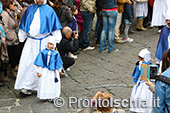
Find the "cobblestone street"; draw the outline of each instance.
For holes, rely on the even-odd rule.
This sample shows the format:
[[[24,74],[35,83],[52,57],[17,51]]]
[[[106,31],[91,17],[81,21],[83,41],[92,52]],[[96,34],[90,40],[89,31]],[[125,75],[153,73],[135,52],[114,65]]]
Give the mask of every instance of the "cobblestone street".
[[[132,78],[131,76],[138,58],[138,54],[141,49],[148,48],[151,53],[153,61],[151,62],[155,65],[155,56],[156,46],[159,38],[159,34],[157,32],[157,28],[147,29],[149,30],[139,32],[135,31],[135,33],[128,36],[134,39],[134,43],[129,43],[119,44],[115,43],[115,49],[110,53],[104,52],[106,53],[99,53],[99,46],[96,46],[94,39],[94,32],[91,32],[90,39],[91,37],[91,45],[96,47],[96,49],[92,51],[81,51],[74,65],[70,68],[71,70],[67,73],[71,79],[83,86],[90,87],[98,86],[103,85],[120,84],[129,85],[133,86]],[[9,83],[7,83],[3,86],[0,87],[0,113],[75,113],[79,112],[83,108],[79,108],[76,104],[72,104],[72,106],[68,108],[68,97],[76,97],[80,99],[91,99],[97,91],[105,91],[110,93],[114,95],[114,98],[125,99],[129,99],[131,93],[132,87],[109,87],[89,89],[82,87],[77,85],[66,77],[63,78],[61,78],[61,97],[65,99],[65,104],[62,108],[57,108],[51,103],[44,101],[40,101],[36,96],[36,92],[33,92],[33,95],[29,96],[22,95],[19,91],[14,90],[14,85],[15,81],[14,80]],[[128,112],[128,108],[123,108]]]

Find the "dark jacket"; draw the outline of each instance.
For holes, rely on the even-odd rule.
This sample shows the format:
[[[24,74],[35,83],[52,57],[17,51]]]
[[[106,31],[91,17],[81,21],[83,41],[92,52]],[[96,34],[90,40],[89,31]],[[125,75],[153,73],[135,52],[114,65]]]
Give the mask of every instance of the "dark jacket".
[[[97,12],[98,12],[102,11],[103,7],[103,0],[96,0],[96,4]]]
[[[72,43],[71,39],[67,39],[64,35],[58,47],[58,50],[62,59],[62,60],[66,57],[68,56],[68,52],[76,52],[79,48],[79,43],[78,39],[74,39]]]
[[[73,18],[71,10],[67,7],[65,6],[61,7],[63,8],[58,7],[54,7],[54,9],[59,19],[62,26],[63,27],[68,26],[68,22],[69,23],[73,22],[74,19]]]
[[[118,7],[117,6],[117,0],[103,0],[103,9],[110,9]]]
[[[102,11],[102,9],[110,9],[118,7],[117,6],[117,0],[96,0],[96,7],[98,12]]]
[[[131,0],[132,4],[131,5],[127,4],[124,4],[124,8],[123,17],[124,19],[128,19],[131,23],[134,18],[134,14],[133,1]]]

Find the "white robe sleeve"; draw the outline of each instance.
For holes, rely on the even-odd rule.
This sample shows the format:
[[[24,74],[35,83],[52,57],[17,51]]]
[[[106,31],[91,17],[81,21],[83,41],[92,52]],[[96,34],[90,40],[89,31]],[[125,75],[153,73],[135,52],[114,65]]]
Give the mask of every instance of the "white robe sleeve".
[[[20,42],[24,42],[27,37],[26,31],[25,33],[23,30],[19,29],[18,36],[19,36],[19,40]]]
[[[61,30],[59,29],[54,31],[53,30],[52,34],[56,39],[56,43],[60,43],[61,39],[62,39]]]
[[[35,64],[36,68],[35,69],[36,73],[41,73],[42,75],[42,69],[44,69],[40,66],[36,66]]]
[[[55,72],[55,77],[58,77],[56,78],[60,77],[59,73],[61,72],[62,68],[58,69],[56,69]]]
[[[56,73],[60,73],[62,69],[61,67],[60,69],[56,69],[55,72]]]
[[[62,68],[58,69],[57,69],[54,71],[61,72]]]

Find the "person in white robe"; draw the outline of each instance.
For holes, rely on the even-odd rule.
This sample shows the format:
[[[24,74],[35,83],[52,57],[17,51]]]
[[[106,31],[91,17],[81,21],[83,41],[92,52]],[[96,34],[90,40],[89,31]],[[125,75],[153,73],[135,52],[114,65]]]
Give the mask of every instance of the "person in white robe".
[[[170,8],[170,4],[169,6],[170,2],[170,0],[155,0],[154,3],[153,8],[153,12],[152,17],[151,26],[158,26],[158,33],[161,33],[161,31],[166,24],[166,13],[169,8]]]
[[[60,95],[61,90],[60,89],[60,78],[59,74],[61,71],[63,63],[59,53],[58,52],[54,50],[55,41],[53,36],[50,36],[50,38],[48,42],[47,47],[38,54],[34,63],[34,64],[36,67],[36,72],[39,78],[39,82],[38,86],[37,95],[38,98],[44,100],[44,99],[48,99],[53,100],[55,98],[59,97]]]
[[[25,94],[30,95],[31,94],[31,90],[37,90],[39,81],[39,79],[36,72],[35,67],[33,64],[34,61],[39,52],[45,48],[48,41],[50,35],[53,35],[55,39],[55,43],[59,43],[61,41],[62,37],[60,29],[62,29],[62,27],[57,16],[55,12],[51,7],[46,4],[46,0],[35,0],[35,4],[34,4],[29,7],[28,7],[23,16],[22,19],[21,23],[19,27],[19,34],[18,32],[19,40],[20,42],[24,42],[26,40],[22,53],[19,64],[19,67],[15,84],[14,89],[18,90],[21,89],[21,92]]]
[[[154,26],[160,26],[164,25],[165,27],[166,23],[166,13],[167,11],[170,7],[169,3],[170,5],[170,0],[156,0],[154,1],[153,12],[151,25]]]
[[[145,83],[145,81],[141,80],[140,72],[141,68],[141,64],[144,64],[151,65],[151,62],[149,61],[151,58],[151,54],[147,49],[143,49],[139,52],[138,59],[139,57],[139,61],[136,64],[135,70],[134,71],[132,75],[133,79],[134,77],[133,82],[136,84],[133,87],[131,94],[130,100],[131,98],[130,108],[129,110],[133,112],[142,113],[151,113],[152,111],[152,100],[153,96],[152,92],[147,88],[149,88]],[[146,101],[145,104],[147,106],[142,106],[141,102],[142,103],[143,102]]]

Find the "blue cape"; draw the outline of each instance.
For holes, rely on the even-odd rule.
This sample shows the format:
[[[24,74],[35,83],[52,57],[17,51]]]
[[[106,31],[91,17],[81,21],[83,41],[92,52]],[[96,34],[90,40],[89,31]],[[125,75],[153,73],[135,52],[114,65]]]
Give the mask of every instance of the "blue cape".
[[[155,56],[157,59],[162,60],[162,56],[165,51],[169,48],[168,45],[168,37],[170,33],[170,27],[169,29],[166,25],[162,30],[161,34],[160,35],[159,42],[158,40],[157,48]]]
[[[30,7],[28,7],[23,16],[22,19],[21,23],[19,27],[21,29],[25,32],[29,34],[30,26],[34,17],[34,15],[38,8],[39,8],[40,12],[40,34],[43,34],[52,32],[58,29],[62,29],[62,27],[58,18],[55,11],[48,5],[46,4],[39,6],[35,4],[31,5]]]
[[[134,70],[132,75],[133,79],[133,81],[135,84],[138,80],[140,76],[140,74],[139,65],[137,65]],[[146,63],[145,62],[141,63],[144,64],[151,65],[152,63],[150,61]]]
[[[49,49],[45,48],[47,49],[44,49],[40,52],[36,58],[35,62],[34,60],[34,65],[40,66],[44,68],[48,68],[50,70],[54,70],[62,68],[63,63],[59,53],[54,50],[49,50],[51,51],[51,55],[49,63],[49,66],[47,66],[47,61]]]

